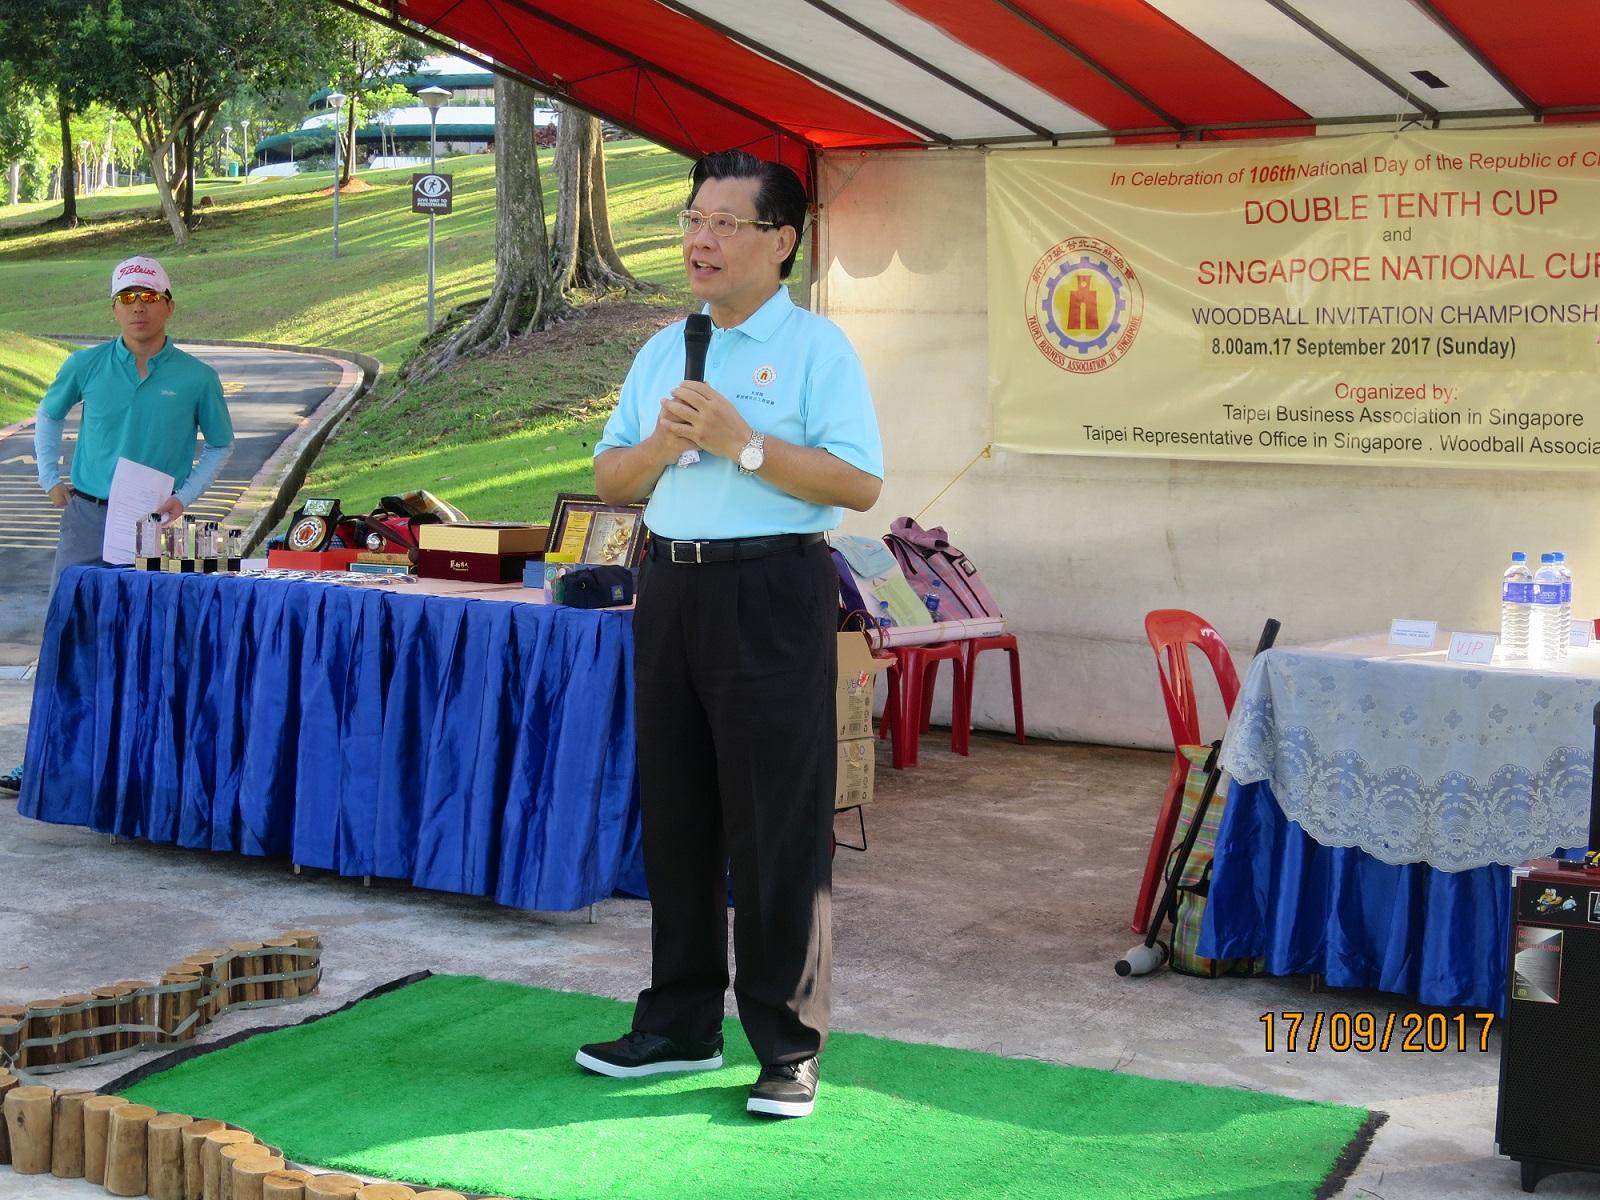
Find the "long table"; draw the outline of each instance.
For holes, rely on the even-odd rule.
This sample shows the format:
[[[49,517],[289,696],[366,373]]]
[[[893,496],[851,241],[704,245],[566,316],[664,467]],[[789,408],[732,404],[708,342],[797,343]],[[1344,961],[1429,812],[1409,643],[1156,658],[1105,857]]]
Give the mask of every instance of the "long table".
[[[1310,648],[1267,651],[1253,662],[1230,721],[1221,761],[1233,778],[1219,832],[1199,953],[1220,958],[1263,957],[1270,974],[1318,973],[1335,987],[1370,987],[1405,994],[1430,1004],[1504,1011],[1511,866],[1586,844],[1595,706],[1600,699],[1600,651],[1578,651],[1563,665],[1541,669],[1449,663],[1444,644],[1425,651],[1394,650],[1379,635]]]
[[[359,586],[249,576],[160,574],[109,568],[75,568],[65,573],[50,606],[38,665],[19,811],[28,817],[184,847],[277,857],[346,875],[397,878],[427,888],[491,897],[504,905],[547,911],[573,911],[620,890],[643,894],[632,707],[630,612],[578,610],[529,602],[538,592],[445,583]]]

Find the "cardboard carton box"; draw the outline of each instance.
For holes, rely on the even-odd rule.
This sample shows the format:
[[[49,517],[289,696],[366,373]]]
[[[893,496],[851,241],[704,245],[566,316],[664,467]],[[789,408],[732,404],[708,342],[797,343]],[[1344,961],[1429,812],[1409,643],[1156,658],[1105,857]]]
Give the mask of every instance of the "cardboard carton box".
[[[872,800],[875,780],[876,738],[868,737],[837,742],[837,772],[834,805],[835,811],[864,805]]]
[[[838,720],[837,737],[840,741],[873,736],[873,699],[877,675],[888,667],[884,661],[873,657],[862,633],[853,631],[837,634],[838,674],[836,689],[836,704]]]

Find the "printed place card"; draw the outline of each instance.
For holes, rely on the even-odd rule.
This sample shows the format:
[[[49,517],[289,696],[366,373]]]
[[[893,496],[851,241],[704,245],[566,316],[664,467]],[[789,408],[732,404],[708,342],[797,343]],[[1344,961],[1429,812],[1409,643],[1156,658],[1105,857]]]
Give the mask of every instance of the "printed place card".
[[[1586,648],[1591,646],[1593,642],[1593,621],[1585,619],[1574,620],[1570,628],[1570,647],[1575,648]]]
[[[1391,624],[1389,645],[1399,647],[1431,649],[1438,632],[1438,622],[1409,619],[1394,619]]]
[[[1447,656],[1447,661],[1488,665],[1490,663],[1498,640],[1494,635],[1458,632],[1451,635]]]

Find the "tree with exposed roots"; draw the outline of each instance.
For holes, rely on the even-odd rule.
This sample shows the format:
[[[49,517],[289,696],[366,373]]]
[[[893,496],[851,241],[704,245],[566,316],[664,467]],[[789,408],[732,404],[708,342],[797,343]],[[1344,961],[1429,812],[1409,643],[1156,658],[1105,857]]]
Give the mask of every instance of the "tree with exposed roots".
[[[496,188],[495,285],[489,297],[478,306],[465,323],[440,330],[433,345],[424,344],[421,352],[403,369],[402,378],[409,385],[420,384],[469,354],[505,348],[512,340],[547,327],[567,311],[563,293],[553,275],[538,168],[533,117],[536,92],[519,81],[497,74],[495,81],[496,129]]]
[[[575,287],[601,291],[618,289],[647,290],[648,286],[636,278],[621,262],[610,231],[601,121],[591,114],[564,103],[560,106],[555,161],[558,184],[558,202],[554,233],[554,281],[563,293]]]

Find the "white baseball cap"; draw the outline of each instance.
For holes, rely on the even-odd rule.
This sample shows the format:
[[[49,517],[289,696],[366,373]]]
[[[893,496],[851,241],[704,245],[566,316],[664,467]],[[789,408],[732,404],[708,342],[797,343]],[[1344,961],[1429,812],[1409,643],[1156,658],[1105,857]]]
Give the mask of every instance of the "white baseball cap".
[[[153,258],[136,256],[127,259],[117,265],[111,275],[111,296],[116,296],[119,292],[131,288],[143,288],[159,292],[171,292],[171,287],[169,278],[163,267]]]

